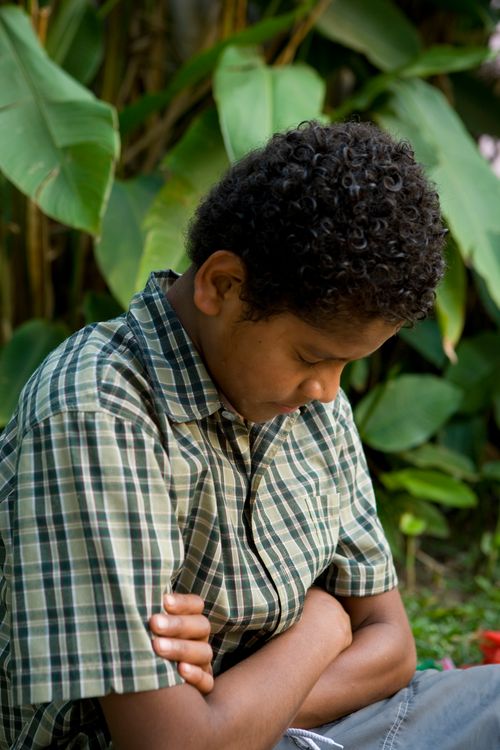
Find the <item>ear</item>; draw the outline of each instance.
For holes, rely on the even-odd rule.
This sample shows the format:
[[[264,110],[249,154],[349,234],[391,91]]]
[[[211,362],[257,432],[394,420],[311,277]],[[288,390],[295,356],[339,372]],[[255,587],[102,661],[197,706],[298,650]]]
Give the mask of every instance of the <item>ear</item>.
[[[194,294],[193,298],[196,308],[205,315],[214,316],[218,315],[224,306],[240,300],[240,291],[245,279],[245,268],[242,259],[230,251],[224,250],[218,250],[208,257],[195,274],[194,285]]]

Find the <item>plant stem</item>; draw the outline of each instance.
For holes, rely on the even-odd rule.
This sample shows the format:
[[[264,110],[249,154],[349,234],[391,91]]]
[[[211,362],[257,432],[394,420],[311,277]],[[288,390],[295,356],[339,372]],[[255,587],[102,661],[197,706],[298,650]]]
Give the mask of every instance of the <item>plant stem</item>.
[[[0,217],[0,345],[4,345],[10,338],[12,334],[12,318],[13,314],[12,305],[11,280],[11,269],[8,254],[4,222]]]
[[[30,284],[32,311],[36,317],[50,318],[52,314],[53,302],[53,293],[49,269],[49,251],[48,220],[33,201],[28,200],[26,208],[27,246],[27,265]]]
[[[409,593],[414,593],[416,586],[416,556],[418,544],[417,537],[408,535],[406,543],[406,588]]]

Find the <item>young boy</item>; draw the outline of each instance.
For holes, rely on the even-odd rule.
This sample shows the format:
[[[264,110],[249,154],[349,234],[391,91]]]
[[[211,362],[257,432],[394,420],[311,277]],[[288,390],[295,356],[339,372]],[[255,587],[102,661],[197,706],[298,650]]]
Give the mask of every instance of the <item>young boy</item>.
[[[3,542],[2,621],[0,632],[1,748],[102,748],[164,750],[259,750],[340,745],[355,750],[438,747],[442,750],[499,747],[500,670],[495,667],[444,674],[430,672],[414,677],[415,652],[388,547],[377,517],[373,492],[349,406],[338,384],[344,364],[374,352],[403,325],[426,315],[443,272],[443,234],[437,197],[407,147],[365,123],[324,126],[312,123],[273,138],[266,147],[233,166],[198,209],[189,235],[190,268],[181,278],[170,272],[155,274],[122,318],[82,329],[53,353],[31,379],[0,442],[0,531]]]

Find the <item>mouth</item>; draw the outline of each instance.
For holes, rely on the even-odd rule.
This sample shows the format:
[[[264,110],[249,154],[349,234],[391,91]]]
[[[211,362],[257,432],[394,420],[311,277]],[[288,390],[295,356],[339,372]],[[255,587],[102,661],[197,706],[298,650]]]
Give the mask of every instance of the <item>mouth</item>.
[[[275,404],[276,408],[278,408],[279,412],[284,414],[288,414],[298,410],[301,406],[292,406],[280,404],[276,403],[278,404]]]

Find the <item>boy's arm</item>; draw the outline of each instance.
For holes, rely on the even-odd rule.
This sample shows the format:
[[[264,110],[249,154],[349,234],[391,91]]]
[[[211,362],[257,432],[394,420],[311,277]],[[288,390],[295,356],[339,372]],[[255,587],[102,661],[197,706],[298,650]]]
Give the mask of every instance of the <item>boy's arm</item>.
[[[222,747],[226,750],[267,750],[274,746],[288,726],[302,703],[328,665],[351,641],[349,618],[335,599],[319,589],[312,589],[307,595],[301,620],[288,630],[269,641],[263,648],[216,679],[213,691],[206,698],[195,688],[188,684],[141,693],[112,694],[100,699],[101,704],[116,750],[139,750],[146,747],[150,750],[210,750]]]
[[[341,653],[323,672],[292,721],[292,726],[311,728],[333,720],[393,694],[408,683],[415,671],[416,657],[414,641],[401,598],[397,588],[385,593],[369,597],[351,597],[339,599],[351,618],[353,641],[350,647]]]

